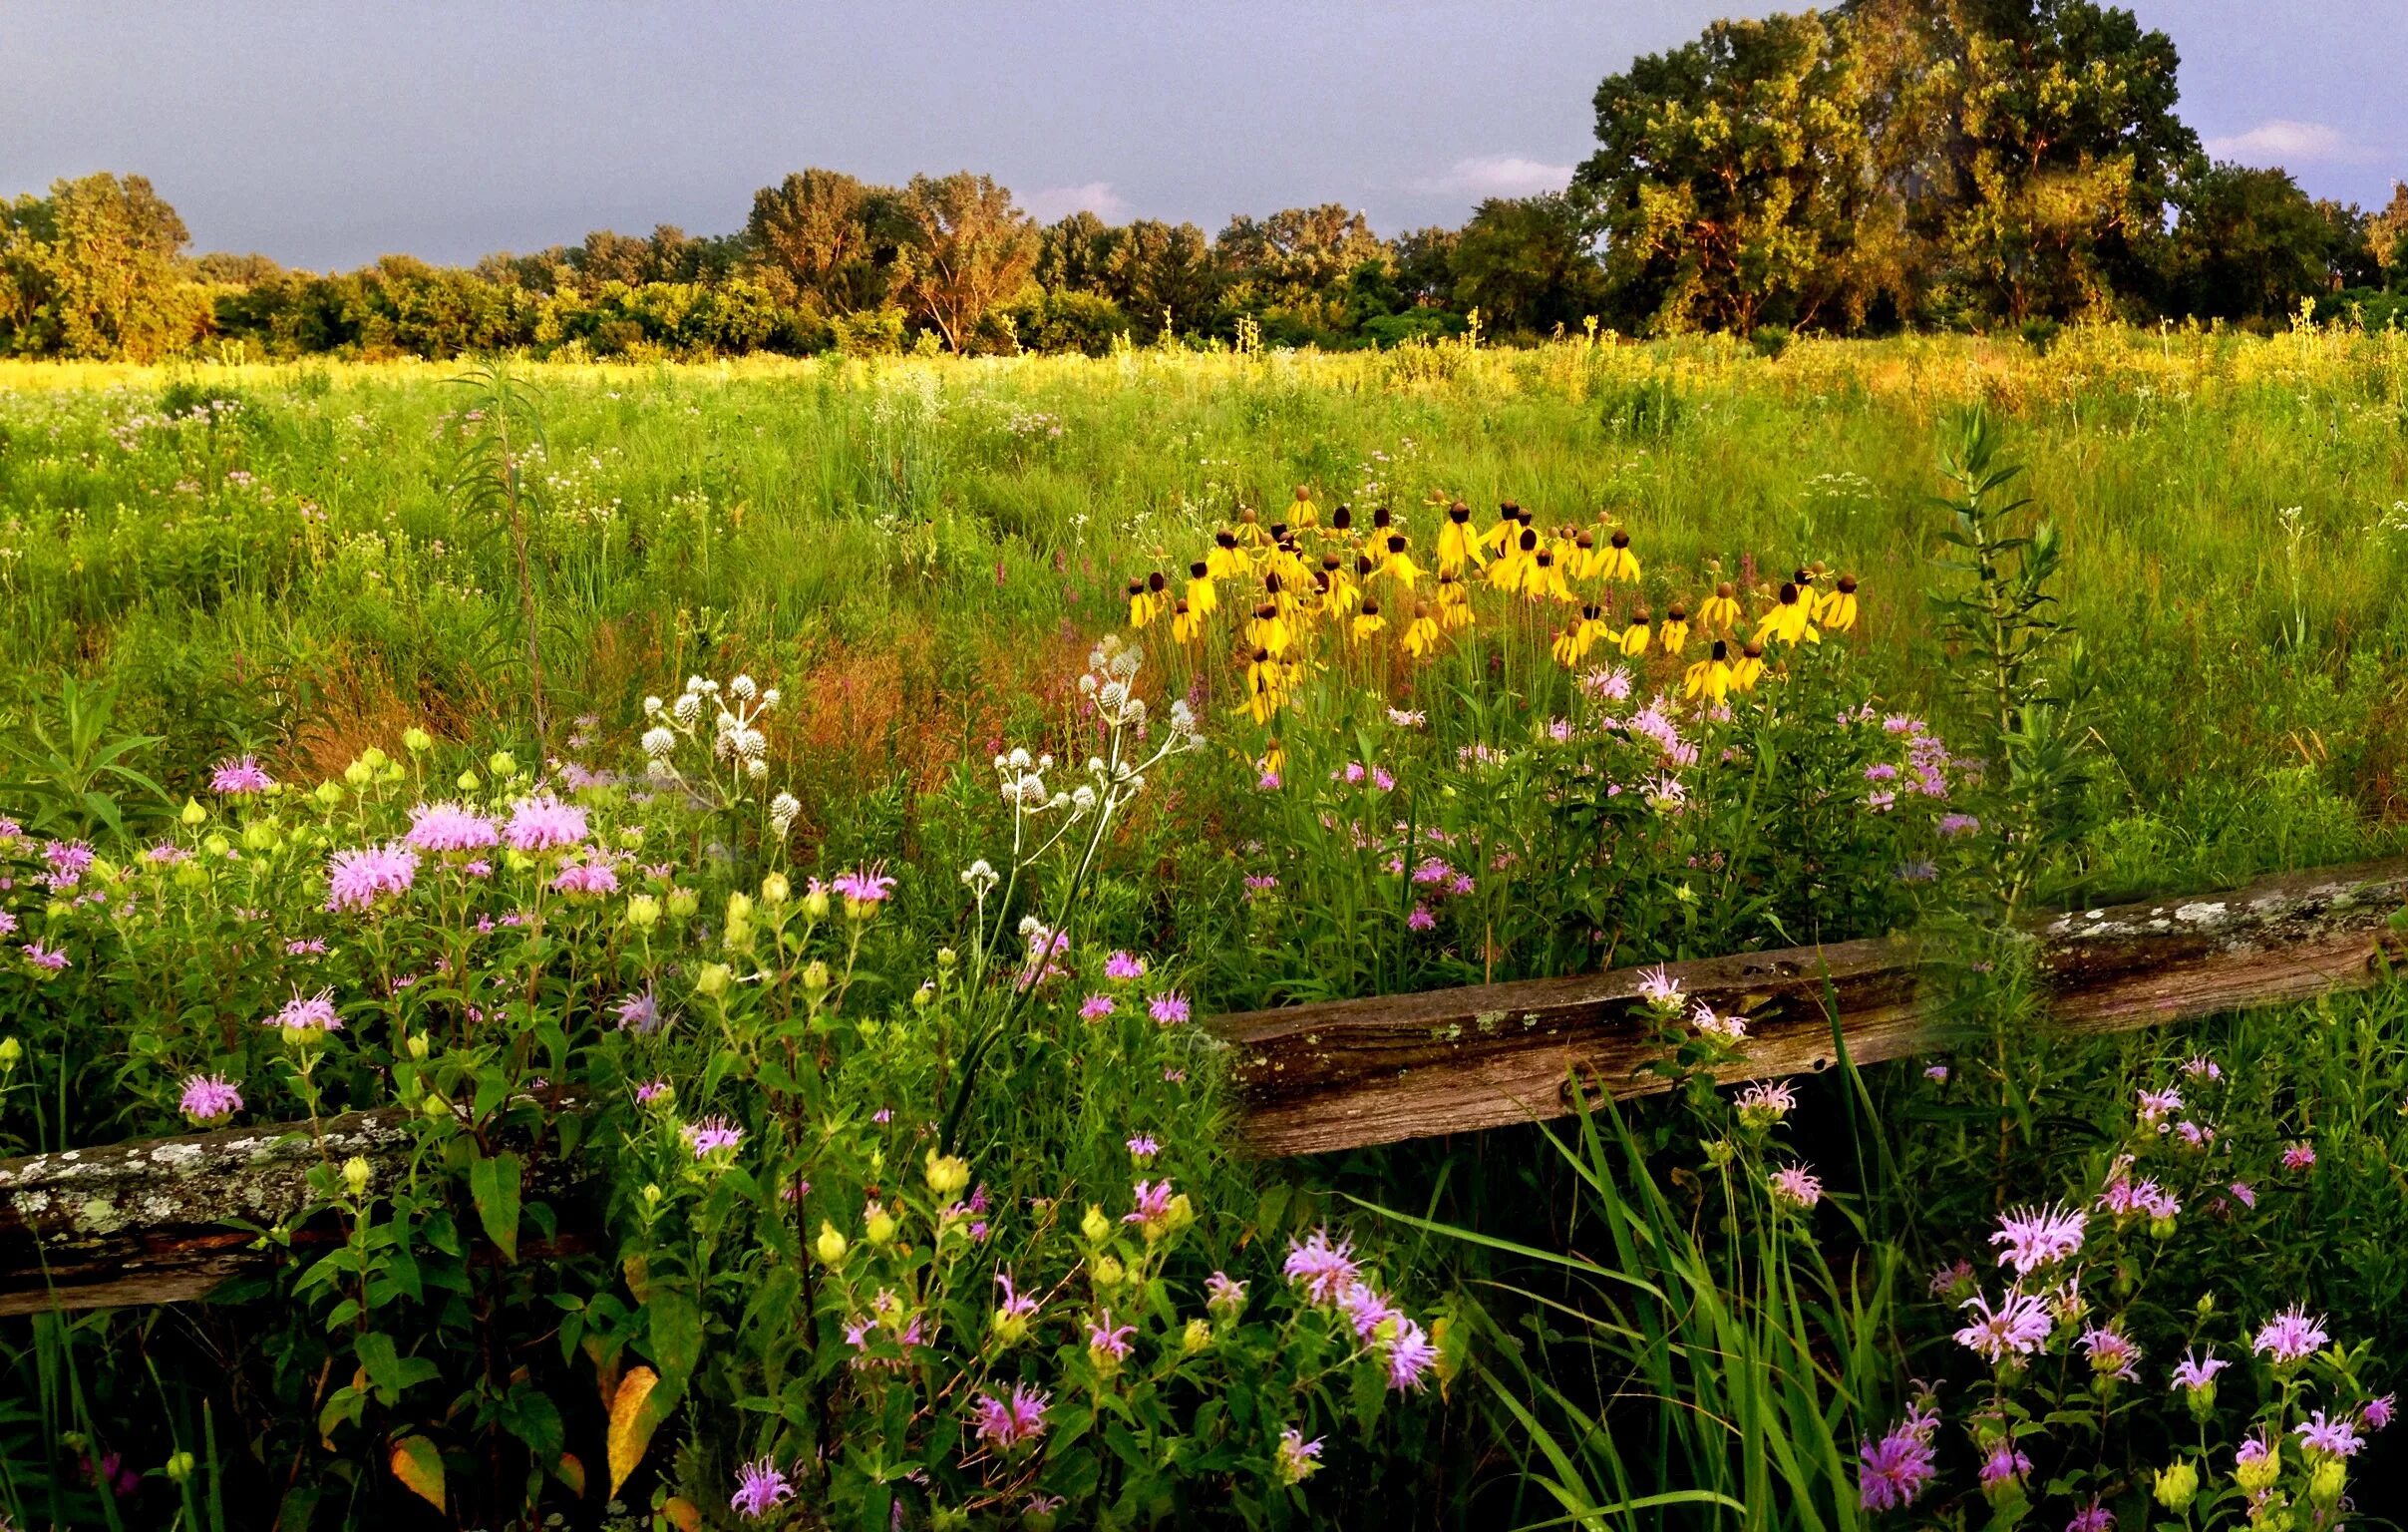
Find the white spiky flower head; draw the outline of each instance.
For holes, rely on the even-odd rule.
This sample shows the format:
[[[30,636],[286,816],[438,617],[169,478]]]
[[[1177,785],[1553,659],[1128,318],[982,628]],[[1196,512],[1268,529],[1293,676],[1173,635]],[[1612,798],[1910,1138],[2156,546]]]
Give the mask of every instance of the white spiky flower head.
[[[752,677],[746,673],[740,673],[728,683],[728,691],[741,702],[750,702],[757,694],[758,688]]]
[[[673,730],[665,726],[655,726],[644,733],[641,738],[641,749],[648,758],[658,760],[669,756],[675,749],[677,737]]]

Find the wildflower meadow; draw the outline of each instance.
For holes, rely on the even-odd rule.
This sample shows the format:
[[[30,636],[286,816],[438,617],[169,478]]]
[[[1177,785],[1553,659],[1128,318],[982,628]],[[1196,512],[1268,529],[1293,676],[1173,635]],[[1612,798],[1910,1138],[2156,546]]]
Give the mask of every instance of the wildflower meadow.
[[[2275,335],[2089,326],[2023,339],[1424,341],[1362,354],[1115,343],[1105,356],[759,358],[708,364],[0,364],[0,1157],[1,1526],[145,1528],[1773,1528],[2318,1529],[2408,1515],[2397,1408],[2408,1331],[2408,997],[2369,943],[2370,986],[2104,1035],[2056,1024],[2036,922],[2121,901],[2207,899],[2258,876],[2397,853],[2408,556],[2408,334],[2306,320]],[[1499,1128],[1274,1159],[1249,1148],[1230,1014],[1634,969],[1641,1072]],[[152,1156],[284,1142],[302,1166],[287,1215],[214,1225],[205,1298],[49,1303],[17,1167],[157,1141]],[[1941,1029],[1908,1057],[1859,1064],[1834,1001],[1828,1068],[1752,1075],[1760,1002],[1693,993],[1684,961],[1911,937]],[[172,1209],[66,1210],[91,1235]]]

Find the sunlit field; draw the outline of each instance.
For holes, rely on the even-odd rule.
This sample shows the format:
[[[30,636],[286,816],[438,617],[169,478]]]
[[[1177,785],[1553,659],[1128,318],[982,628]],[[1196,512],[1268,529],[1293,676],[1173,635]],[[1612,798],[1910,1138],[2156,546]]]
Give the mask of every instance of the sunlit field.
[[[2196,892],[2396,851],[2408,754],[2408,332],[2305,326],[2277,335],[2068,328],[2043,350],[2012,339],[1436,343],[1344,354],[1124,347],[1105,357],[759,360],[697,365],[0,365],[0,1154],[279,1123],[322,1149],[283,1259],[200,1303],[0,1320],[0,1523],[22,1526],[1008,1526],[1855,1527],[1934,1491],[1954,1519],[2308,1526],[2399,1505],[2387,1423],[2407,1330],[2408,1007],[2396,987],[2107,1039],[2052,1032],[2021,931],[2037,911]],[[1657,981],[1630,1020],[1661,1041],[1661,1096],[1556,1122],[1281,1162],[1245,1158],[1215,1015],[1912,932],[1927,939],[1962,1041],[1911,1060],[1724,1090],[1750,1025]],[[337,1115],[374,1108],[409,1124],[396,1159],[323,1148]]]

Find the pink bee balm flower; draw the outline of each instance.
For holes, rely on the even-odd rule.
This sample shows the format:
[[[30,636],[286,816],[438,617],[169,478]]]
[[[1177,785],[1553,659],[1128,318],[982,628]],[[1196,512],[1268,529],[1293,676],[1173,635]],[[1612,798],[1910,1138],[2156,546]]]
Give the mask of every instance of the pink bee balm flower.
[[[1123,951],[1116,951],[1109,956],[1105,967],[1106,977],[1118,981],[1126,981],[1142,978],[1147,970],[1146,959]]]
[[[17,917],[11,912],[4,910],[0,910],[0,937],[12,936],[19,928]]]
[[[1233,1319],[1245,1309],[1247,1284],[1229,1278],[1224,1272],[1215,1271],[1206,1280],[1206,1306],[1217,1318]],[[2369,1405],[2369,1420],[2379,1428],[2381,1423],[2372,1421],[2373,1406]],[[2388,1409],[2388,1395],[2382,1403]]]
[[[254,756],[244,755],[217,764],[212,771],[209,788],[215,793],[232,796],[263,794],[273,790],[276,785],[273,779],[259,764]]]
[[[873,870],[860,870],[841,873],[831,880],[830,888],[846,900],[850,908],[873,906],[886,900],[894,889],[896,881],[893,877]]]
[[[1944,1264],[1934,1269],[1927,1281],[1927,1293],[1934,1298],[1944,1296],[1956,1290],[1959,1286],[1972,1284],[1975,1280],[1974,1270],[1969,1262],[1961,1259],[1952,1263]]]
[[[501,830],[491,819],[463,805],[451,801],[414,807],[410,812],[411,827],[404,838],[406,845],[419,852],[432,855],[468,853],[492,848],[500,842]]]
[[[193,1074],[183,1081],[179,1105],[183,1114],[197,1125],[210,1126],[224,1121],[243,1108],[243,1100],[236,1085],[221,1076]]]
[[[1171,1219],[1174,1194],[1173,1183],[1167,1178],[1158,1183],[1136,1182],[1134,1192],[1135,1210],[1123,1218],[1123,1223],[1158,1226]]]
[[[2175,1366],[2172,1373],[2172,1382],[2175,1387],[2190,1390],[2202,1389],[2213,1386],[2216,1375],[2232,1364],[2211,1354],[2203,1358],[2186,1351],[2184,1359]]]
[[[23,949],[24,958],[35,967],[53,973],[65,970],[73,964],[63,949],[46,949],[38,942],[28,942]]]
[[[1682,1001],[1681,982],[1670,975],[1663,965],[1659,964],[1641,972],[1637,990],[1638,997],[1654,1008],[1670,1013],[1678,1010]]]
[[[1924,1077],[1936,1083],[1944,1083],[1950,1078],[1951,1072],[1950,1066],[1944,1063],[1938,1063],[1926,1067],[1923,1071]]]
[[[655,1079],[637,1087],[635,1094],[635,1099],[639,1105],[650,1106],[663,1101],[673,1096],[672,1088],[666,1080]]]
[[[2142,1091],[2138,1098],[2138,1115],[2142,1123],[2155,1126],[2183,1109],[2184,1102],[2179,1090],[2170,1087],[2161,1091]]]
[[[2324,1346],[2329,1339],[2319,1320],[2310,1320],[2304,1315],[2303,1306],[2295,1306],[2278,1314],[2255,1335],[2252,1347],[2255,1352],[2269,1356],[2277,1365],[2294,1364],[2305,1359]]]
[[[1157,1140],[1150,1135],[1137,1135],[1128,1140],[1126,1146],[1130,1154],[1141,1163],[1149,1162],[1160,1153],[1160,1146]]]
[[[1434,912],[1425,904],[1417,903],[1409,914],[1407,920],[1408,929],[1417,932],[1427,932],[1435,929],[1437,922]]]
[[[1282,1432],[1274,1457],[1274,1474],[1285,1486],[1299,1484],[1319,1469],[1324,1440],[1317,1438],[1307,1442],[1296,1428],[1290,1427]]]
[[[418,854],[398,845],[355,849],[335,853],[329,864],[329,894],[326,908],[331,911],[366,910],[385,897],[405,895],[413,885],[418,864]]]
[[[1110,1314],[1106,1310],[1100,1323],[1089,1327],[1089,1346],[1091,1352],[1110,1357],[1116,1361],[1127,1358],[1132,1348],[1128,1339],[1135,1334],[1135,1326],[1112,1327]]]
[[[1999,1265],[2012,1267],[2018,1277],[2027,1276],[2039,1268],[2069,1259],[2080,1251],[2087,1216],[2062,1206],[2016,1209],[2001,1217],[1999,1230],[1989,1237],[1989,1243],[2000,1248]]]
[[[2307,1450],[2344,1458],[2355,1455],[2365,1444],[2350,1418],[2328,1419],[2326,1411],[2318,1409],[2308,1419],[2293,1428]]]
[[[2256,1202],[2256,1196],[2252,1187],[2247,1182],[2236,1181],[2229,1188],[2231,1195],[2245,1208],[2254,1209]]]
[[[1191,1015],[1191,1005],[1187,998],[1174,990],[1154,996],[1149,1003],[1149,1015],[1159,1024],[1168,1026],[1187,1022]]]
[[[1438,1351],[1415,1321],[1399,1318],[1395,1336],[1387,1344],[1387,1381],[1390,1389],[1418,1391],[1423,1385],[1426,1375],[1438,1358]]]
[[[1008,1274],[998,1272],[995,1279],[997,1286],[1002,1290],[1003,1300],[999,1312],[1003,1315],[1015,1319],[1026,1319],[1035,1315],[1041,1305],[1038,1297],[1016,1291],[1012,1278]]]
[[[550,885],[555,891],[574,897],[600,897],[618,892],[619,883],[613,868],[605,862],[580,862],[563,866]]]
[[[1369,1342],[1382,1324],[1392,1321],[1402,1321],[1406,1317],[1366,1283],[1358,1282],[1351,1284],[1341,1298],[1338,1306],[1347,1316],[1359,1341]]]
[[[624,995],[613,1008],[619,1030],[630,1030],[645,1035],[658,1031],[663,1023],[663,1014],[654,990],[648,983],[645,989]]]
[[[1747,1031],[1745,1018],[1737,1013],[1720,1014],[1702,1000],[1696,1003],[1689,1017],[1690,1024],[1700,1034],[1727,1043],[1736,1043],[1745,1039]]]
[[[2038,1353],[2054,1326],[2044,1303],[2038,1296],[2009,1291],[1994,1308],[1978,1293],[1966,1301],[1964,1307],[1975,1312],[1975,1322],[1953,1334],[1956,1340],[1994,1364],[2007,1357]]]
[[[589,832],[586,811],[547,794],[536,794],[517,800],[502,833],[511,848],[526,855],[562,849],[582,842]]]
[[[1086,997],[1079,1010],[1081,1018],[1088,1021],[1096,1021],[1112,1015],[1117,1009],[1115,1000],[1108,994],[1097,992]]]
[[[1007,1398],[1000,1398],[990,1393],[981,1393],[973,1403],[972,1414],[977,1440],[991,1450],[1006,1451],[1037,1438],[1046,1428],[1045,1414],[1050,1400],[1047,1394],[1019,1383]]]
[[[734,1151],[741,1143],[743,1131],[729,1122],[724,1116],[712,1115],[681,1127],[681,1134],[697,1162],[717,1153]]]
[[[1983,1491],[1991,1490],[2011,1480],[2017,1480],[2030,1472],[2032,1465],[2028,1457],[2006,1440],[2002,1439],[1994,1445],[1978,1471],[1978,1481]]]
[[[2299,1171],[2311,1168],[2316,1162],[2316,1153],[2311,1143],[2300,1141],[2287,1146],[2280,1158],[2281,1165],[2285,1170]]]
[[[2099,1498],[2094,1496],[2088,1505],[2076,1513],[2067,1523],[2066,1532],[2112,1532],[2115,1519],[2112,1512],[2102,1505]]]
[[[1869,1437],[1861,1440],[1860,1508],[1870,1511],[1901,1508],[1913,1503],[1936,1476],[1936,1461],[1931,1439],[1937,1423],[1935,1416],[1913,1411],[1878,1441]]]
[[[2196,1079],[2205,1079],[2211,1081],[2221,1080],[2223,1072],[2216,1061],[2205,1055],[2196,1055],[2183,1064],[2182,1069],[2186,1076]]]
[[[2127,1381],[2134,1377],[2141,1352],[2135,1343],[2112,1327],[2099,1327],[2084,1333],[2077,1342],[2089,1358],[2093,1371],[2103,1377]]]
[[[730,1508],[754,1520],[762,1519],[777,1505],[793,1497],[795,1491],[787,1478],[774,1464],[772,1459],[766,1456],[756,1461],[744,1464],[738,1469],[738,1487],[730,1502]]]
[[[1351,1241],[1342,1239],[1332,1245],[1325,1230],[1317,1230],[1305,1241],[1290,1240],[1290,1250],[1283,1265],[1283,1275],[1303,1290],[1309,1302],[1318,1305],[1334,1305],[1359,1278],[1359,1267],[1351,1258]]]
[[[1824,1193],[1820,1181],[1803,1166],[1790,1165],[1772,1173],[1768,1179],[1768,1188],[1776,1201],[1802,1210],[1815,1208]]]
[[[2367,1402],[2363,1411],[2363,1419],[2368,1428],[2374,1430],[2386,1429],[2396,1410],[2394,1395],[2387,1393]]]
[[[324,1033],[342,1030],[344,1025],[334,1003],[332,987],[328,987],[304,998],[296,989],[292,997],[266,1024],[277,1027],[288,1033]]]

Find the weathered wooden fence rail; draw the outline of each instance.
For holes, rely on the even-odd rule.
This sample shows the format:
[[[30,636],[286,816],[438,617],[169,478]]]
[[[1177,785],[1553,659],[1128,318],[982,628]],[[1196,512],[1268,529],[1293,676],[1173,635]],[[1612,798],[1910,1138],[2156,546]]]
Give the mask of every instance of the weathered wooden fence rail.
[[[1299,1155],[1526,1122],[1573,1110],[1573,1087],[1624,1098],[1662,1087],[1643,1067],[1650,1054],[1635,968],[1571,978],[1524,981],[1224,1016],[1207,1023],[1232,1046],[1245,1142],[1264,1156]],[[306,1171],[319,1155],[304,1123],[123,1144],[0,1162],[0,1314],[197,1299],[231,1274],[280,1259],[232,1224],[277,1225],[307,1206]],[[2396,949],[2387,922],[2408,900],[2408,859],[2273,877],[2235,891],[2052,915],[2035,928],[2055,1025],[2088,1032],[2133,1028],[2373,983]],[[1668,963],[1688,995],[1751,1017],[1746,1053],[1729,1078],[1813,1073],[1836,1061],[1827,1001],[1836,1006],[1849,1054],[1860,1063],[1898,1058],[1940,1042],[1941,1008],[1913,941],[1885,939]],[[398,1173],[410,1143],[399,1113],[366,1111],[329,1121],[330,1150]]]

